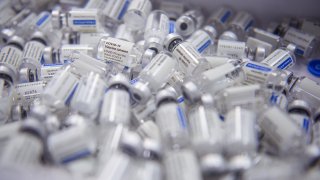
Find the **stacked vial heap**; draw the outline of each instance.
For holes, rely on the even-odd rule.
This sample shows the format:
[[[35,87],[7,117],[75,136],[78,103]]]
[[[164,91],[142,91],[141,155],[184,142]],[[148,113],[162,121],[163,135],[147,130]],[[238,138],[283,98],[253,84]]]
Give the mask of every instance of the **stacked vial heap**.
[[[50,179],[69,179],[134,180],[267,179],[320,179],[320,79],[320,73],[319,30],[318,22],[301,18],[285,18],[264,28],[258,27],[255,17],[248,12],[227,7],[215,7],[209,15],[196,6],[165,1],[155,2],[148,0],[62,0],[58,1],[46,0],[0,0],[0,179],[24,179],[29,176]],[[8,167],[11,171],[4,178],[1,172]],[[24,173],[17,169],[31,169]],[[56,171],[54,176],[48,175],[52,170]],[[301,68],[306,76],[301,76]]]

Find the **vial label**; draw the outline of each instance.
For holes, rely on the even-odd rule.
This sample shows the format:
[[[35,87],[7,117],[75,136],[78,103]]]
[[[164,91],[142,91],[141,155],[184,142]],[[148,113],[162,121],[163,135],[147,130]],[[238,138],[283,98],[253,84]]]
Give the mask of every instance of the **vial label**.
[[[173,54],[177,59],[179,61],[179,65],[185,73],[191,74],[197,66],[199,64],[199,60],[201,57],[201,56],[197,50],[191,44],[187,42],[184,42],[180,44],[174,49]]]
[[[311,35],[304,33],[293,28],[289,28],[284,37],[283,38],[285,42],[285,43],[289,44],[292,43],[296,45],[297,45],[297,49],[295,51],[296,54],[302,56],[304,56],[307,51],[310,51],[310,48],[309,50],[311,44],[315,39],[315,37]]]
[[[31,41],[27,43],[24,48],[23,55],[22,57],[25,59],[30,59],[34,60],[38,62],[41,62],[43,50],[45,47],[45,45],[39,42],[35,41]]]
[[[6,64],[10,66],[12,66],[17,69],[18,69],[21,63],[21,59],[23,52],[19,49],[15,47],[11,46],[6,46],[2,48],[0,54],[0,63]]]
[[[231,17],[232,13],[231,11],[225,8],[221,8],[217,11],[216,18],[216,19],[220,21],[222,23],[226,23],[229,18]]]
[[[294,61],[293,58],[288,51],[281,49],[277,49],[265,59],[262,61],[261,62],[261,63],[266,64],[272,67],[276,67],[280,69],[287,69],[294,65]]]
[[[273,70],[269,67],[265,65],[256,63],[254,62],[248,62],[247,64],[246,62],[242,68],[246,77],[245,80],[245,84],[257,84],[255,83],[263,84],[265,83],[269,75],[272,71]]]
[[[92,47],[88,45],[63,45],[60,50],[61,50],[60,53],[60,60],[62,63],[66,60],[68,60],[70,56],[73,52],[73,51],[77,51],[84,54],[89,55],[89,56],[92,55],[93,51],[93,47]]]
[[[111,36],[107,33],[80,33],[79,38],[79,44],[85,44],[89,45],[96,46],[97,43],[102,37],[107,36]]]
[[[36,82],[24,83],[16,85],[16,87],[17,101],[23,105],[30,105],[35,99],[39,99],[40,98],[46,84],[44,81],[38,81]]]
[[[104,60],[106,61],[110,61],[118,63],[122,65],[130,67],[132,66],[132,62],[129,62],[131,57],[129,57],[130,53],[134,46],[134,43],[133,43],[118,39],[109,37],[109,38],[103,40],[104,42]]]
[[[311,134],[310,130],[311,124],[310,124],[311,122],[309,117],[301,114],[293,113],[291,114],[290,115],[290,116],[299,126],[307,136],[308,140],[309,143],[310,141],[310,132]]]
[[[63,66],[62,64],[58,65],[54,64],[50,65],[46,64],[48,65],[43,65],[41,68],[41,80],[46,81],[44,82],[49,82],[53,77],[61,68]]]
[[[274,105],[279,105],[277,106],[284,110],[286,110],[288,104],[288,100],[286,96],[283,94],[279,94],[277,95],[274,93],[273,92],[270,98],[270,103]]]
[[[171,20],[169,22],[169,34],[174,33],[176,33],[175,25],[175,21]]]
[[[107,5],[105,9],[104,10],[107,14],[107,16],[113,19],[119,20],[123,20],[122,19],[126,12],[129,6],[131,1],[129,0],[110,0]]]
[[[42,28],[47,26],[51,21],[50,22],[51,18],[51,14],[48,12],[44,12],[40,14],[39,17],[36,22],[36,26],[39,28]]]
[[[138,10],[140,14],[141,12],[143,16],[147,16],[150,13],[152,6],[149,0],[133,0],[130,5],[127,11],[132,10]]]
[[[75,11],[70,11],[68,15],[68,24],[74,31],[89,32],[96,32],[98,29],[98,11],[96,10],[79,10]]]
[[[198,30],[200,31],[196,31],[187,41],[194,45],[194,46],[197,50],[200,53],[204,52],[209,46],[213,44],[211,39],[209,35],[204,31],[202,30]]]
[[[218,43],[217,48],[217,52],[218,56],[227,56],[233,58],[240,59],[244,57],[246,57],[246,43],[244,42],[233,41],[225,40],[219,40]]]

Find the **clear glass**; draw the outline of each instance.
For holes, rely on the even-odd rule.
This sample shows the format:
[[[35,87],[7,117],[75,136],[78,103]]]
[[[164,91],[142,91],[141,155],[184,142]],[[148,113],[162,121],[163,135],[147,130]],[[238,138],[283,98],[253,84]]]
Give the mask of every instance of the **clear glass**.
[[[190,10],[186,12],[177,19],[176,24],[176,29],[177,33],[185,37],[190,35],[194,32],[201,27],[204,21],[204,16],[201,11],[200,9],[193,9],[195,10]]]
[[[148,0],[132,0],[132,1],[129,6],[127,11],[123,18],[124,20],[124,22],[128,28],[134,31],[141,30],[144,28],[146,21],[147,18],[152,9],[152,5],[150,1]]]
[[[183,150],[175,151],[169,151],[166,153],[163,161],[167,180],[201,180],[202,178],[201,174],[197,160],[197,158],[193,151],[186,149],[181,149]]]
[[[258,140],[257,134],[256,127],[256,113],[250,110],[237,106],[228,111],[225,118],[225,125],[226,151],[229,156],[246,155],[250,156],[254,156],[257,152],[258,143],[257,138]]]
[[[90,72],[88,76],[81,79],[79,85],[71,102],[71,108],[80,113],[91,119],[95,119],[99,113],[99,107],[105,91],[106,87],[104,81],[100,76],[100,75],[93,72]]]
[[[102,30],[102,26],[100,22],[102,17],[101,16],[99,13],[98,9],[72,9],[74,10],[70,10],[66,15],[67,25],[67,27],[71,28],[72,31],[83,32],[98,32]]]
[[[154,10],[156,11],[152,11],[148,17],[145,29],[144,37],[145,43],[145,47],[148,48],[156,48],[159,52],[162,50],[165,37],[169,34],[169,19],[165,12],[158,10]]]
[[[288,69],[293,66],[296,62],[296,58],[292,51],[289,50],[284,48],[279,48],[281,49],[277,49],[263,60],[263,61],[260,62],[269,66],[274,67],[281,69]]]
[[[0,79],[0,124],[2,124],[9,120],[10,119],[12,104],[13,106],[13,91],[14,91],[12,83],[6,80],[2,79]]]
[[[237,41],[225,40],[219,39],[217,45],[217,55],[220,56],[224,56],[236,59],[240,59],[248,57],[247,56],[248,50],[247,46],[245,42]]]
[[[220,7],[213,13],[212,14],[209,18],[207,22],[208,25],[213,27],[217,31],[217,35],[220,35],[227,27],[227,25],[231,19],[234,13],[232,9],[228,7]]]
[[[105,16],[105,24],[110,27],[112,27],[115,25],[120,24],[131,2],[130,0],[109,0],[106,5],[106,6],[103,11],[103,15]]]
[[[214,44],[215,38],[214,36],[211,36],[211,33],[209,33],[202,29],[195,31],[186,41],[191,43],[199,53],[201,53],[205,51],[209,46]]]

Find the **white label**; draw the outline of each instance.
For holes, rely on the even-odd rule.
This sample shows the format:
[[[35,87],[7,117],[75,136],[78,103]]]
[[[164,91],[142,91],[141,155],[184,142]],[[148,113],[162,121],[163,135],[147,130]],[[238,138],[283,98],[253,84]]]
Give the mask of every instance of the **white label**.
[[[23,53],[23,58],[27,59],[31,59],[36,61],[40,63],[42,58],[43,49],[45,48],[45,45],[39,42],[35,41],[31,41],[29,42],[25,45],[25,47]]]
[[[201,57],[201,56],[191,44],[187,42],[184,42],[180,44],[174,49],[173,54],[179,62],[179,66],[181,69],[181,70],[187,74],[191,74],[199,64],[199,60]]]
[[[311,44],[315,39],[315,37],[311,35],[304,33],[293,28],[289,28],[289,29],[286,33],[283,39],[287,44],[292,43],[298,46],[295,52],[296,54],[304,56],[307,51],[310,51],[310,49],[308,49]]]
[[[65,60],[68,60],[73,51],[77,51],[84,54],[88,55],[92,55],[93,49],[94,48],[88,45],[63,45],[61,48],[60,56],[60,60],[62,64]]]
[[[242,59],[240,58],[246,57],[246,46],[245,42],[232,41],[226,40],[220,40],[218,41],[217,50],[217,54],[220,56],[227,56],[233,58]]]
[[[2,48],[0,54],[0,63],[2,63],[6,64],[10,66],[12,66],[17,69],[18,69],[21,63],[22,58],[21,60],[22,54],[23,52],[19,49],[15,47],[11,46],[6,46]]]
[[[225,63],[227,64],[224,64],[215,68],[208,70],[202,73],[202,76],[209,80],[211,82],[215,82],[221,79],[225,78],[225,76],[235,70],[236,70],[237,67],[230,63]]]
[[[22,104],[25,105],[29,105],[36,99],[40,98],[41,95],[44,89],[46,83],[43,81],[38,81],[36,82],[24,83],[16,85],[17,101]]]
[[[106,61],[110,61],[118,63],[125,66],[131,66],[132,62],[129,61],[131,60],[129,56],[134,46],[134,43],[133,43],[118,39],[110,37],[102,41],[104,41],[104,60]]]
[[[266,65],[254,62],[248,62],[243,65],[242,69],[244,72],[246,77],[245,80],[245,84],[265,84],[266,81],[268,77],[273,70],[272,68]]]
[[[266,64],[272,67],[276,67],[280,69],[287,69],[294,65],[294,63],[295,63],[293,58],[288,51],[281,49],[277,49],[265,59],[262,61],[261,62],[261,63]]]
[[[96,46],[98,41],[103,37],[106,36],[111,36],[107,33],[80,33],[79,40],[79,44],[85,44],[92,45]]]
[[[68,24],[74,31],[89,32],[96,32],[98,29],[98,23],[99,25],[98,16],[98,11],[96,10],[88,10],[82,9],[84,10],[74,10],[69,12],[68,17]]]
[[[41,80],[46,81],[44,82],[49,82],[53,77],[61,68],[64,65],[45,65],[41,67]]]

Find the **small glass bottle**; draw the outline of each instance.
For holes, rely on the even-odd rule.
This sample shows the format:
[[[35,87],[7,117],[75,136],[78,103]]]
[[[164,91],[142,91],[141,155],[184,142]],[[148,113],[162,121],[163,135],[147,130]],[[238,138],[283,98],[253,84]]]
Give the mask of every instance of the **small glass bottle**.
[[[230,109],[229,110],[226,115],[225,120],[225,125],[226,151],[229,157],[235,157],[241,155],[245,155],[249,157],[253,157],[257,152],[258,143],[257,139],[256,122],[256,114],[254,111],[238,106],[235,107]]]
[[[11,81],[9,81],[6,79],[0,78],[0,124],[4,124],[5,122],[9,121],[10,117],[11,109],[13,104],[14,92],[14,87]]]
[[[248,54],[248,58],[253,60],[259,62],[263,60],[273,51],[274,47],[270,44],[261,40],[252,37],[248,37],[247,41],[246,42],[246,46],[247,46],[249,50]]]
[[[96,32],[103,31],[101,23],[101,15],[100,15],[98,10],[96,9],[73,9],[65,13],[63,13],[58,10],[56,10],[52,11],[52,24],[54,29],[68,28],[72,31],[83,32]]]
[[[105,86],[104,80],[100,77],[100,75],[93,72],[91,72],[86,76],[82,77],[80,81],[79,86],[75,92],[74,96],[71,102],[71,108],[89,118],[90,119],[95,119],[99,113],[99,107],[106,87]]]
[[[41,75],[41,64],[43,64],[42,53],[43,55],[43,49],[44,49],[46,45],[46,41],[44,35],[40,32],[35,32],[32,36],[30,41],[27,42],[24,48],[23,54],[22,57],[22,61],[20,65],[20,82],[22,81],[21,76],[28,82],[38,81],[40,79]],[[27,74],[26,74],[22,72],[27,72]]]
[[[154,10],[156,11],[152,11],[148,17],[145,29],[144,37],[145,43],[145,48],[153,49],[158,53],[163,50],[163,47],[164,41],[166,37],[169,33],[169,19],[165,12],[160,10]]]
[[[194,152],[188,149],[180,149],[182,150],[171,151],[167,151],[169,152],[165,153],[163,162],[167,180],[175,180],[179,179],[180,180],[200,180],[202,179],[197,158]]]
[[[281,69],[288,69],[293,66],[296,62],[296,58],[293,52],[294,52],[295,46],[291,44],[286,47],[288,48],[281,48],[277,49],[263,60],[260,62],[262,63],[272,67],[275,67]]]
[[[176,100],[175,94],[165,88],[157,93],[156,97],[156,101],[157,107],[155,114],[155,121],[159,128],[162,139],[162,143],[164,143],[165,148],[169,149],[186,146],[188,142],[187,120],[184,113],[179,105]]]
[[[22,59],[21,59],[23,54],[24,40],[17,36],[13,36],[9,41],[7,45],[2,48],[1,47],[0,56],[0,74],[6,78],[14,84],[16,84],[18,80],[19,76],[18,72]]]
[[[274,149],[280,154],[293,154],[299,152],[303,148],[306,143],[305,135],[303,131],[292,119],[287,113],[281,110],[277,106],[273,106],[266,109],[262,114],[258,120],[259,126],[264,134],[264,138],[267,139],[267,142],[270,142],[270,146]],[[281,119],[281,121],[278,120]]]
[[[209,46],[214,44],[217,34],[216,30],[210,26],[207,25],[201,29],[198,30],[193,33],[186,41],[189,42],[194,45],[194,46],[197,50],[200,53],[204,52]]]
[[[227,27],[227,25],[231,19],[234,13],[232,9],[228,7],[220,7],[213,13],[212,14],[209,18],[207,22],[207,26],[208,25],[214,28],[216,32],[216,35],[219,36]]]
[[[142,70],[137,78],[137,79],[133,85],[132,90],[134,100],[140,103],[144,103],[148,101],[152,93],[153,94],[155,93],[163,86],[168,82],[174,71],[176,66],[176,62],[169,53],[161,53],[157,55],[156,55],[148,65]]]
[[[25,107],[26,107],[30,106],[33,101],[37,99],[40,99],[45,87],[46,83],[43,81],[35,81],[37,82],[20,83],[16,85],[16,87],[15,91],[16,95],[15,97],[17,102]]]
[[[229,26],[227,31],[224,32],[220,37],[220,39],[232,40],[237,41],[237,40],[242,41],[244,41],[246,37],[248,30],[250,29],[254,22],[254,19],[251,14],[248,13],[244,11],[239,11],[231,21],[228,26]]]
[[[123,18],[126,13],[129,6],[131,2],[131,0],[111,0],[109,1],[108,1],[103,11],[103,16],[105,16],[105,22],[106,26],[110,27],[114,27],[114,26],[119,24],[122,22]]]
[[[133,31],[141,30],[144,28],[146,21],[147,18],[152,9],[152,3],[148,0],[132,0],[123,18],[125,23],[127,27]]]
[[[101,124],[106,124],[110,123],[119,124],[129,125],[130,123],[131,112],[130,111],[130,100],[129,87],[130,87],[127,77],[122,74],[118,74],[111,79],[110,78],[109,86],[104,96],[100,115],[99,120]]]
[[[178,66],[180,71],[181,71],[186,75],[192,75],[192,74],[200,72],[206,69],[209,69],[210,67],[208,63],[205,58],[202,57],[192,44],[188,43],[190,42],[183,41],[182,37],[177,34],[169,34],[166,38],[164,45],[166,49],[170,52],[171,52],[178,62]]]
[[[288,112],[291,117],[301,128],[304,132],[306,136],[308,145],[311,141],[311,130],[312,125],[311,118],[311,108],[307,102],[302,100],[293,100],[288,106]]]
[[[200,9],[193,9],[195,10],[190,10],[181,15],[177,20],[175,26],[176,24],[176,29],[177,33],[184,37],[191,35],[194,32],[201,27],[204,21],[204,16],[201,11]]]
[[[282,44],[282,40],[280,36],[276,35],[264,30],[257,28],[253,28],[251,33],[253,37],[260,40],[270,44],[272,45],[272,51],[278,48]]]
[[[103,37],[99,42],[96,51],[96,58],[107,62],[112,62],[120,64],[124,66],[131,67],[133,67],[137,65],[141,60],[142,54],[134,43],[119,39],[110,37]]]

